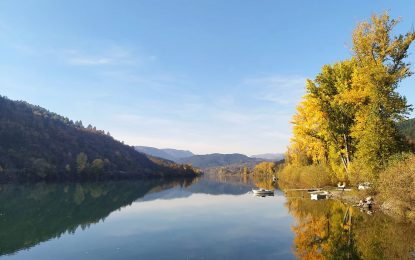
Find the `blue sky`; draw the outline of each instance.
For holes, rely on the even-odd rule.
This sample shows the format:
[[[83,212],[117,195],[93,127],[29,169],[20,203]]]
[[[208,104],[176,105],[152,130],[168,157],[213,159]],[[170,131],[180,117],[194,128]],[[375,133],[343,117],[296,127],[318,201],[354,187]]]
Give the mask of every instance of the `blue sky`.
[[[0,94],[12,99],[25,100],[71,118],[110,132],[114,137],[131,145],[142,145],[188,149],[196,153],[233,152],[252,154],[271,152],[284,152],[291,136],[290,119],[294,112],[296,104],[304,93],[304,80],[315,76],[323,64],[332,63],[350,56],[352,30],[358,22],[368,18],[373,13],[388,10],[393,17],[403,17],[397,31],[408,31],[415,23],[415,1],[307,1],[189,0],[185,1],[165,0],[132,1],[76,0],[1,0],[0,6]],[[415,104],[415,80],[411,78],[402,82],[401,93],[407,96],[409,103]],[[411,46],[409,62],[415,63],[415,47]]]

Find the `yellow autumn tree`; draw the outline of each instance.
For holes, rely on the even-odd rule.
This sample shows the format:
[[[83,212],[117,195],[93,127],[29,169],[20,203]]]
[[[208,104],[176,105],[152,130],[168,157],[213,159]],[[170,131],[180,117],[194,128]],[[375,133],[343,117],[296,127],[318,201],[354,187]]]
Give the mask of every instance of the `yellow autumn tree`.
[[[403,150],[401,139],[396,126],[396,122],[402,119],[410,110],[405,97],[401,96],[397,91],[400,81],[412,74],[409,69],[409,64],[405,60],[408,55],[408,49],[415,38],[415,32],[409,32],[405,35],[392,36],[392,32],[399,20],[390,19],[389,14],[385,13],[379,16],[373,15],[370,21],[363,22],[358,25],[353,34],[353,49],[356,65],[352,81],[352,87],[347,97],[345,97],[345,102],[354,106],[356,110],[355,121],[352,131],[352,136],[357,140],[356,151],[356,156],[360,165],[365,166],[360,168],[369,179],[377,178],[377,174],[385,165],[389,157],[393,154]]]
[[[365,21],[358,25],[353,34],[353,56],[349,59],[330,65],[323,66],[321,72],[312,80],[307,80],[306,87],[306,94],[297,108],[297,112],[293,117],[293,137],[287,153],[287,160],[289,164],[298,165],[323,164],[329,166],[339,179],[347,180],[351,178],[351,171],[354,175],[360,174],[361,179],[373,180],[377,178],[377,172],[385,166],[389,156],[406,149],[396,126],[397,122],[406,116],[410,109],[405,100],[397,91],[400,81],[412,74],[409,70],[409,65],[406,61],[408,48],[415,38],[415,32],[410,32],[405,35],[392,36],[393,30],[399,20],[391,20],[388,14],[383,14],[378,16],[374,14],[369,22]]]
[[[293,130],[294,136],[291,143],[291,151],[295,149],[303,152],[307,157],[309,162],[316,164],[329,164],[337,174],[339,178],[344,178],[344,173],[348,174],[350,162],[354,151],[354,141],[350,134],[355,112],[353,106],[344,102],[342,97],[351,89],[351,80],[355,65],[354,60],[348,60],[332,65],[324,65],[321,72],[313,81],[308,79],[306,87],[307,93],[300,104],[297,108],[297,112],[293,117]],[[291,153],[289,157],[293,163],[307,162],[307,160],[300,161],[297,155]]]

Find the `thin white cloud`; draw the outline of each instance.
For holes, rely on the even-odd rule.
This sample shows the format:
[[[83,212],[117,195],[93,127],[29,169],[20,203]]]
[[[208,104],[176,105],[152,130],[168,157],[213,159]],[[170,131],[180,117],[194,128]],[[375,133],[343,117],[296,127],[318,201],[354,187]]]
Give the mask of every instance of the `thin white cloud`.
[[[102,66],[106,65],[133,66],[142,66],[149,63],[157,62],[157,57],[153,55],[149,55],[138,53],[135,50],[118,45],[102,47],[91,46],[75,47],[66,48],[62,47],[57,48],[53,47],[38,46],[19,41],[16,41],[10,45],[18,52],[24,55],[35,57],[42,57],[42,59],[47,58],[56,60],[72,66]],[[1,35],[1,27],[0,29],[0,37]]]
[[[289,89],[296,88],[304,86],[305,81],[307,77],[299,76],[292,76],[274,75],[272,76],[268,76],[253,78],[251,78],[244,80],[244,83],[250,85],[261,85],[273,87],[276,87],[282,90],[283,89]]]
[[[242,125],[246,124],[252,121],[254,119],[245,113],[242,113],[234,111],[218,111],[218,112],[215,116],[215,118],[225,123],[233,124],[237,124]]]
[[[134,57],[130,50],[120,46],[116,46],[110,48],[104,49],[100,51],[88,51],[75,49],[63,50],[62,55],[66,62],[72,65],[87,66],[118,64],[119,65],[128,65],[137,64],[139,61],[138,57]],[[148,60],[154,60],[153,56]]]
[[[79,56],[81,57],[71,57],[68,59],[68,63],[72,65],[101,65],[110,64],[113,60],[109,58],[101,57],[85,57]]]
[[[257,93],[256,95],[258,99],[274,103],[278,105],[287,106],[292,106],[293,104],[297,104],[299,100],[304,93],[306,77],[300,76],[291,76],[275,75],[273,76],[269,76],[254,78],[246,79],[243,83],[248,86],[258,89]]]

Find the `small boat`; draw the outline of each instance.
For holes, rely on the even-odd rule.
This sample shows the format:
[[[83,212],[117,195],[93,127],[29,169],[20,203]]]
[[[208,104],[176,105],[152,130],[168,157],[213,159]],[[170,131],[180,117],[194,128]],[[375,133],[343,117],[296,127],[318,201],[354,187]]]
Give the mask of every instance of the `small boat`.
[[[317,200],[326,199],[330,197],[330,193],[327,191],[316,191],[314,192],[310,192],[311,198],[311,200]]]
[[[268,190],[260,188],[261,189],[252,189],[253,194],[256,195],[261,196],[265,196],[274,195],[274,191],[272,190]]]
[[[314,200],[327,199],[327,195],[326,194],[312,193],[311,196],[311,200]]]
[[[276,176],[273,176],[272,182],[273,180],[274,184],[277,180]]]

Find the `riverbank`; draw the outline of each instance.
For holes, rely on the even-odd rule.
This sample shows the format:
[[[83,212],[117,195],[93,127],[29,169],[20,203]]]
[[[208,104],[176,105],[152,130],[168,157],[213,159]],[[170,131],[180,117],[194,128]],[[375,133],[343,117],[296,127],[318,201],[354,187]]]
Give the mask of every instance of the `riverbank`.
[[[380,212],[391,217],[397,221],[407,223],[412,222],[413,224],[414,219],[405,215],[403,215],[399,205],[399,203],[394,203],[390,201],[385,201],[379,193],[375,192],[375,190],[359,190],[355,188],[348,188],[344,190],[338,188],[334,186],[327,186],[323,188],[297,189],[293,189],[285,188],[284,192],[287,193],[291,191],[299,191],[299,190],[307,192],[315,190],[325,191],[329,193],[328,199],[339,201],[345,204],[353,207],[357,209],[370,215]],[[299,197],[306,198],[306,194],[302,193],[303,194]],[[370,199],[370,206],[365,202]]]
[[[287,189],[302,188],[306,189],[313,188],[320,188],[332,191],[336,188],[338,182],[346,182],[348,187],[353,187],[353,191],[333,191],[333,198],[355,205],[370,196],[373,200],[373,208],[376,210],[381,210],[386,214],[407,222],[415,222],[415,154],[411,153],[402,153],[392,157],[388,161],[384,169],[378,172],[376,176],[369,176],[358,178],[355,176],[362,176],[357,172],[351,172],[348,178],[339,179],[334,172],[324,165],[296,165],[288,164],[278,173],[279,185],[283,190]],[[362,191],[357,190],[358,183],[368,181],[373,184],[372,188]]]

